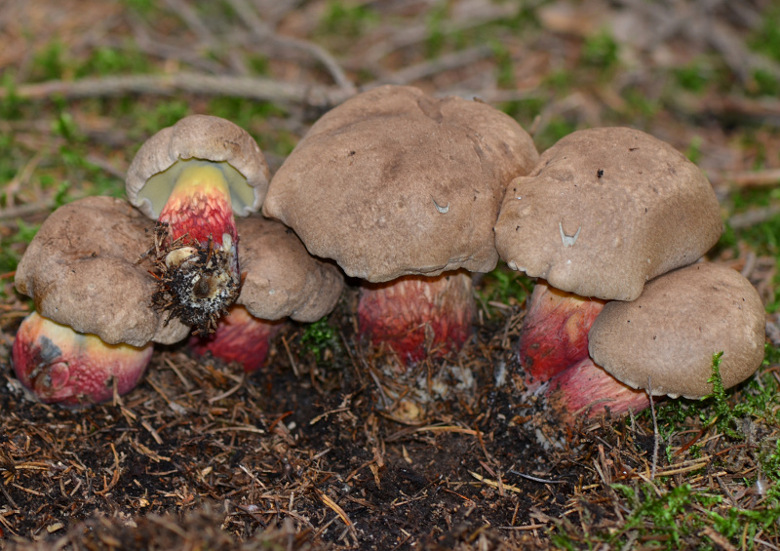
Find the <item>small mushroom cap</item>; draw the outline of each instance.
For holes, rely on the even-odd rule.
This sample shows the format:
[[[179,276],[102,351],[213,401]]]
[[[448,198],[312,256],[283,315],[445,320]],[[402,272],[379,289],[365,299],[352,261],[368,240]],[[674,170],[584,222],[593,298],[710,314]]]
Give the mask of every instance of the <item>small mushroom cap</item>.
[[[34,299],[36,309],[41,315],[81,333],[95,334],[108,344],[125,343],[140,347],[152,341],[168,345],[186,338],[190,328],[173,319],[165,325],[166,313],[158,314],[151,305],[151,298],[156,289],[156,281],[147,271],[152,268],[148,261],[140,262],[151,241],[153,223],[124,201],[107,197],[88,197],[61,207],[48,217],[27,249],[17,268],[15,282],[18,291]]]
[[[161,130],[148,139],[141,147],[130,165],[126,178],[126,191],[129,201],[150,218],[156,219],[164,206],[180,169],[180,161],[196,159],[218,163],[229,184],[233,209],[238,216],[246,216],[259,210],[267,192],[270,175],[269,168],[257,143],[246,131],[233,123],[219,117],[204,115],[192,115],[182,119],[172,126]]]
[[[237,220],[237,226],[241,239],[242,270],[244,279],[237,303],[244,305],[253,316],[263,320],[277,320],[287,317],[303,322],[315,322],[330,312],[339,300],[344,284],[342,273],[336,265],[312,257],[292,230],[278,222],[257,217]]]
[[[668,273],[648,283],[640,297],[634,302],[610,301],[596,319],[589,333],[589,351],[593,360],[620,381],[634,388],[648,388],[648,378],[652,394],[698,398],[712,393],[712,384],[707,381],[712,375],[713,355],[722,351],[720,373],[724,387],[729,388],[751,376],[760,366],[764,356],[765,326],[764,306],[755,288],[739,272],[724,266],[708,263],[698,263]]]
[[[276,173],[264,205],[264,213],[292,227],[314,256],[335,259],[347,274],[374,282],[388,281],[403,275],[435,275],[462,267],[472,271],[490,271],[498,262],[491,230],[507,184],[515,176],[527,173],[539,157],[529,135],[510,117],[484,103],[453,97],[436,99],[413,87],[383,86],[350,98],[317,121]]]
[[[672,269],[692,263],[716,243],[722,231],[719,204],[710,184],[700,169],[669,145],[643,132],[627,128],[600,128],[573,132],[543,153],[536,168],[527,176],[515,179],[508,188],[495,229],[497,250],[510,267],[547,280],[553,287],[580,295],[608,300],[634,300],[639,296],[646,281]]]

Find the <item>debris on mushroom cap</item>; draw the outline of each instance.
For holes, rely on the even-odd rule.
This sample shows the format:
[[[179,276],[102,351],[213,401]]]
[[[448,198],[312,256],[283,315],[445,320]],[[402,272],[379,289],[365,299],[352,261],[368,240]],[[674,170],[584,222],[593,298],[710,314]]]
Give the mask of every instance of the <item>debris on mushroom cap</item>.
[[[508,187],[495,228],[497,250],[510,267],[547,280],[550,285],[567,292],[609,300],[634,300],[639,296],[646,281],[669,270],[692,263],[716,243],[723,228],[718,202],[710,184],[698,167],[669,145],[643,132],[627,128],[599,128],[574,132],[543,153],[536,168],[527,176],[517,178]]]
[[[263,209],[265,214],[293,228],[313,255],[334,259],[348,275],[374,282],[388,281],[404,275],[421,274],[431,276],[463,267],[472,271],[490,271],[497,263],[492,227],[507,184],[515,176],[527,173],[539,157],[530,137],[512,118],[483,103],[454,97],[435,99],[412,87],[382,86],[351,98],[318,119],[273,178]]]
[[[17,268],[15,282],[18,291],[34,299],[36,310],[43,316],[83,333],[95,334],[108,344],[125,343],[140,347],[151,341],[170,345],[185,338],[191,329],[174,319],[168,321],[167,312],[158,312],[152,307],[151,298],[157,286],[156,280],[149,274],[152,264],[147,255],[153,223],[124,201],[106,197],[88,197],[60,207],[48,217],[27,249]]]
[[[520,362],[523,368],[527,388],[534,388],[559,373],[588,357],[588,331],[605,304],[602,300],[582,297],[553,288],[544,281],[539,279],[535,284],[522,325],[518,350]]]
[[[630,412],[637,413],[650,406],[649,395],[643,390],[636,390],[622,383],[593,362],[591,358],[587,356],[577,363],[552,377],[544,388],[549,407],[557,418],[570,424],[580,418],[592,418],[607,411],[613,415],[622,415]]]
[[[79,333],[70,328],[47,319],[34,312],[23,320],[15,338],[12,353],[14,370],[21,383],[39,400],[46,403],[55,403],[68,407],[82,407],[106,401],[113,397],[115,387],[119,395],[129,392],[137,385],[144,373],[153,353],[153,347],[151,343],[139,348],[124,344],[109,345],[96,336]]]
[[[240,285],[238,238],[233,211],[246,215],[259,209],[267,190],[269,171],[263,155],[256,143],[246,131],[224,119],[202,115],[194,115],[183,119],[173,126],[160,131],[144,143],[128,169],[126,187],[129,200],[151,217],[158,219],[154,243],[159,261],[156,274],[160,283],[153,304],[160,310],[165,309],[201,334],[213,331],[219,318],[226,313],[237,297]]]
[[[710,263],[698,263],[661,276],[647,284],[641,296],[634,302],[609,301],[595,321],[589,333],[589,348],[592,359],[619,380],[635,388],[649,388],[653,395],[683,396],[689,398],[699,398],[711,393],[713,389],[711,382],[713,355],[722,351],[720,373],[724,387],[729,388],[751,376],[760,366],[764,356],[765,328],[765,310],[757,291],[740,273],[730,268]]]
[[[476,306],[473,300],[471,278],[468,272],[461,271],[441,275],[435,278],[427,278],[419,276],[406,276],[388,283],[361,286],[358,310],[359,332],[369,338],[376,347],[386,344],[396,353],[403,364],[418,362],[430,354],[442,356],[453,350],[458,350],[472,333],[471,325]]]
[[[259,319],[251,315],[246,308],[240,305],[233,305],[227,314],[218,323],[217,329],[213,334],[206,336],[192,336],[190,340],[190,347],[198,354],[203,355],[207,353],[226,362],[236,362],[243,366],[244,370],[248,373],[256,371],[264,364],[269,352],[270,344],[273,339],[284,326],[284,321],[268,321]]]
[[[279,222],[257,217],[252,217],[236,222],[242,238],[242,263],[244,279],[237,303],[245,306],[252,315],[263,320],[277,320],[287,317],[303,322],[315,322],[334,309],[342,293],[344,282],[341,272],[335,264],[312,257],[293,231]]]
[[[246,216],[259,210],[268,189],[269,169],[257,143],[244,129],[225,119],[206,115],[192,115],[182,119],[172,126],[161,130],[145,142],[139,150],[129,168],[126,179],[126,190],[130,202],[152,219],[158,218],[168,198],[171,188],[183,166],[179,161],[186,161],[191,159],[211,161],[224,173],[231,188],[230,193],[233,211],[240,216]]]

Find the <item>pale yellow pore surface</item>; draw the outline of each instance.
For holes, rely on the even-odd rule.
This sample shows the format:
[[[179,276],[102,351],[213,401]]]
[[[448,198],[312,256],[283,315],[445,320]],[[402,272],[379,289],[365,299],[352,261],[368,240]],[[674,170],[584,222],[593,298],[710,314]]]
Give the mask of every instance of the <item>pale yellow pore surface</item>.
[[[508,187],[495,228],[497,251],[510,267],[547,280],[553,287],[580,295],[609,300],[634,300],[639,296],[646,281],[669,270],[692,263],[716,243],[723,229],[718,202],[710,184],[698,167],[669,145],[645,133],[627,128],[600,128],[576,132],[564,138],[542,154],[538,164],[528,176],[517,178]]]

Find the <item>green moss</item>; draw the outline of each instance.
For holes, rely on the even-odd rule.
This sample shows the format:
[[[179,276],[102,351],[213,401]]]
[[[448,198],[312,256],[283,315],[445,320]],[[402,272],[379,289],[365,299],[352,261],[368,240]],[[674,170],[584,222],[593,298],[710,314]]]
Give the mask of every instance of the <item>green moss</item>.
[[[608,30],[604,29],[586,38],[581,51],[581,61],[586,65],[605,73],[616,67],[619,59],[619,45],[612,35]]]
[[[378,22],[380,18],[378,13],[369,5],[365,4],[336,1],[330,1],[327,6],[318,26],[318,33],[350,38],[355,38],[361,36]]]

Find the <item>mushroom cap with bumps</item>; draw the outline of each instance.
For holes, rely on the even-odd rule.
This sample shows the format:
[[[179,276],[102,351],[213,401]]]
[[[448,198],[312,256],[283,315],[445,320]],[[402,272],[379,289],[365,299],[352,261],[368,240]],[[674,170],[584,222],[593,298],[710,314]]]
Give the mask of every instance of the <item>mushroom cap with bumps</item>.
[[[543,153],[536,168],[527,176],[517,178],[509,186],[495,227],[497,251],[510,267],[547,280],[553,287],[582,296],[613,300],[634,300],[639,296],[646,281],[675,268],[693,263],[716,243],[723,229],[718,201],[710,184],[700,169],[670,145],[638,130],[617,127],[582,130],[565,137]]]
[[[150,218],[157,219],[168,198],[183,161],[194,159],[216,163],[224,173],[229,186],[233,210],[238,216],[246,216],[259,210],[267,192],[270,173],[263,154],[254,139],[242,128],[223,118],[206,115],[192,115],[182,119],[172,126],[162,129],[147,140],[138,151],[129,168],[126,178],[126,190],[129,201]]]
[[[243,282],[237,303],[245,306],[252,315],[262,320],[276,320],[288,317],[300,322],[314,322],[326,315],[334,308],[341,295],[344,283],[341,271],[334,264],[312,257],[292,230],[278,222],[257,217],[237,220],[237,226],[241,236]]]
[[[453,97],[436,99],[413,87],[381,86],[353,97],[319,118],[274,176],[263,208],[265,214],[293,228],[314,256],[334,259],[348,275],[376,282],[388,281],[404,275],[435,275],[462,267],[472,271],[490,271],[498,261],[492,230],[506,186],[516,176],[527,173],[539,157],[529,135],[510,117],[484,103]]]
[[[765,310],[757,291],[739,272],[725,266],[709,263],[699,263],[667,273],[649,282],[639,298],[632,302],[608,302],[589,331],[589,352],[594,361],[617,379],[634,388],[648,388],[653,395],[683,396],[689,398],[702,397],[714,391],[711,382],[713,355],[723,351],[719,369],[724,388],[729,388],[751,376],[760,366],[764,356],[765,328]]]
[[[107,197],[88,197],[60,207],[48,217],[27,249],[17,268],[15,282],[18,291],[33,298],[36,310],[43,316],[55,322],[66,325],[78,332],[97,335],[108,344],[125,343],[140,347],[151,341],[170,345],[187,337],[190,328],[173,318],[166,324],[167,312],[158,313],[151,305],[157,282],[149,273],[154,254],[141,261],[148,249],[153,223],[124,201]]]

